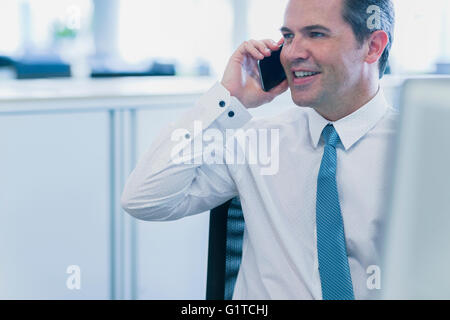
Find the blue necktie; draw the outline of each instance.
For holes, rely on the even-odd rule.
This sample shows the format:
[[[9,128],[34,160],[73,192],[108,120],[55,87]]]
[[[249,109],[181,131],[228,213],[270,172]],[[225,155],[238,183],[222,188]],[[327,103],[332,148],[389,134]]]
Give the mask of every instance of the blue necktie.
[[[336,152],[336,145],[341,141],[333,126],[330,124],[324,128],[322,133],[325,143],[324,152],[318,176],[317,189],[316,210],[317,244],[320,276],[322,291],[322,298],[325,300],[354,300],[352,282],[346,249],[343,221],[341,214],[336,181],[336,165],[337,161]]]

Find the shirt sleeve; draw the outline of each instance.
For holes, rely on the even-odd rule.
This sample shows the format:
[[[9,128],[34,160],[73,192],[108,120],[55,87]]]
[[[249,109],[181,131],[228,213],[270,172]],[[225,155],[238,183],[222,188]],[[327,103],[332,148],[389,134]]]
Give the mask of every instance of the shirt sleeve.
[[[178,121],[171,124],[160,133],[149,149],[139,160],[137,165],[126,182],[121,199],[121,204],[124,210],[138,219],[152,221],[177,219],[210,210],[239,194],[229,168],[225,161],[227,150],[226,146],[227,129],[237,129],[243,127],[252,117],[246,108],[218,82],[200,98],[195,106],[184,113]]]

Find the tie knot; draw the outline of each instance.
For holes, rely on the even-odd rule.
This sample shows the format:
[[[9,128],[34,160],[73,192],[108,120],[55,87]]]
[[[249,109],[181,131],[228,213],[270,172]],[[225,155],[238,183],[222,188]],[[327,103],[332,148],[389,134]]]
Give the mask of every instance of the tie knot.
[[[323,129],[322,133],[323,139],[324,137],[325,144],[330,145],[334,147],[336,147],[336,146],[340,141],[339,135],[337,133],[333,125],[329,124]]]

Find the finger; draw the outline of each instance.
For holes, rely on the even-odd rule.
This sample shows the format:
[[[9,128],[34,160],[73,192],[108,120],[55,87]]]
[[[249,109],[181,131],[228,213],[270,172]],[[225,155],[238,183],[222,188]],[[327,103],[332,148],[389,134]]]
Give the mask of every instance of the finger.
[[[248,71],[249,76],[259,81],[260,77],[258,68],[255,64],[255,67],[254,67]]]
[[[249,40],[249,41],[254,47],[258,49],[260,53],[261,53],[266,57],[271,55],[271,51],[269,47],[262,41],[253,40]]]
[[[267,47],[273,51],[277,51],[279,48],[279,47],[278,43],[273,40],[269,39],[265,39],[261,41],[267,46]]]
[[[277,46],[279,47],[284,44],[284,37],[283,37],[277,42]]]
[[[254,59],[259,60],[264,59],[265,56],[256,48],[255,47],[250,41],[246,41],[245,43],[244,41],[244,50],[251,55]]]
[[[252,67],[252,72],[259,77],[259,69],[257,64],[254,64],[253,69]]]

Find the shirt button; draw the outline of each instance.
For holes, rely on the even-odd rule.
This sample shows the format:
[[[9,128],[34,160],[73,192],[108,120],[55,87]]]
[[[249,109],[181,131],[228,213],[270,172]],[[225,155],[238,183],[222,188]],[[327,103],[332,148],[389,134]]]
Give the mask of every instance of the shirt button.
[[[232,111],[231,110],[228,114],[229,117],[233,117],[234,116],[234,112]]]
[[[225,107],[225,105],[226,105],[224,101],[223,100],[219,102],[219,106],[221,107]]]
[[[186,133],[185,136],[186,139],[189,139],[190,138],[190,134],[188,133]]]

